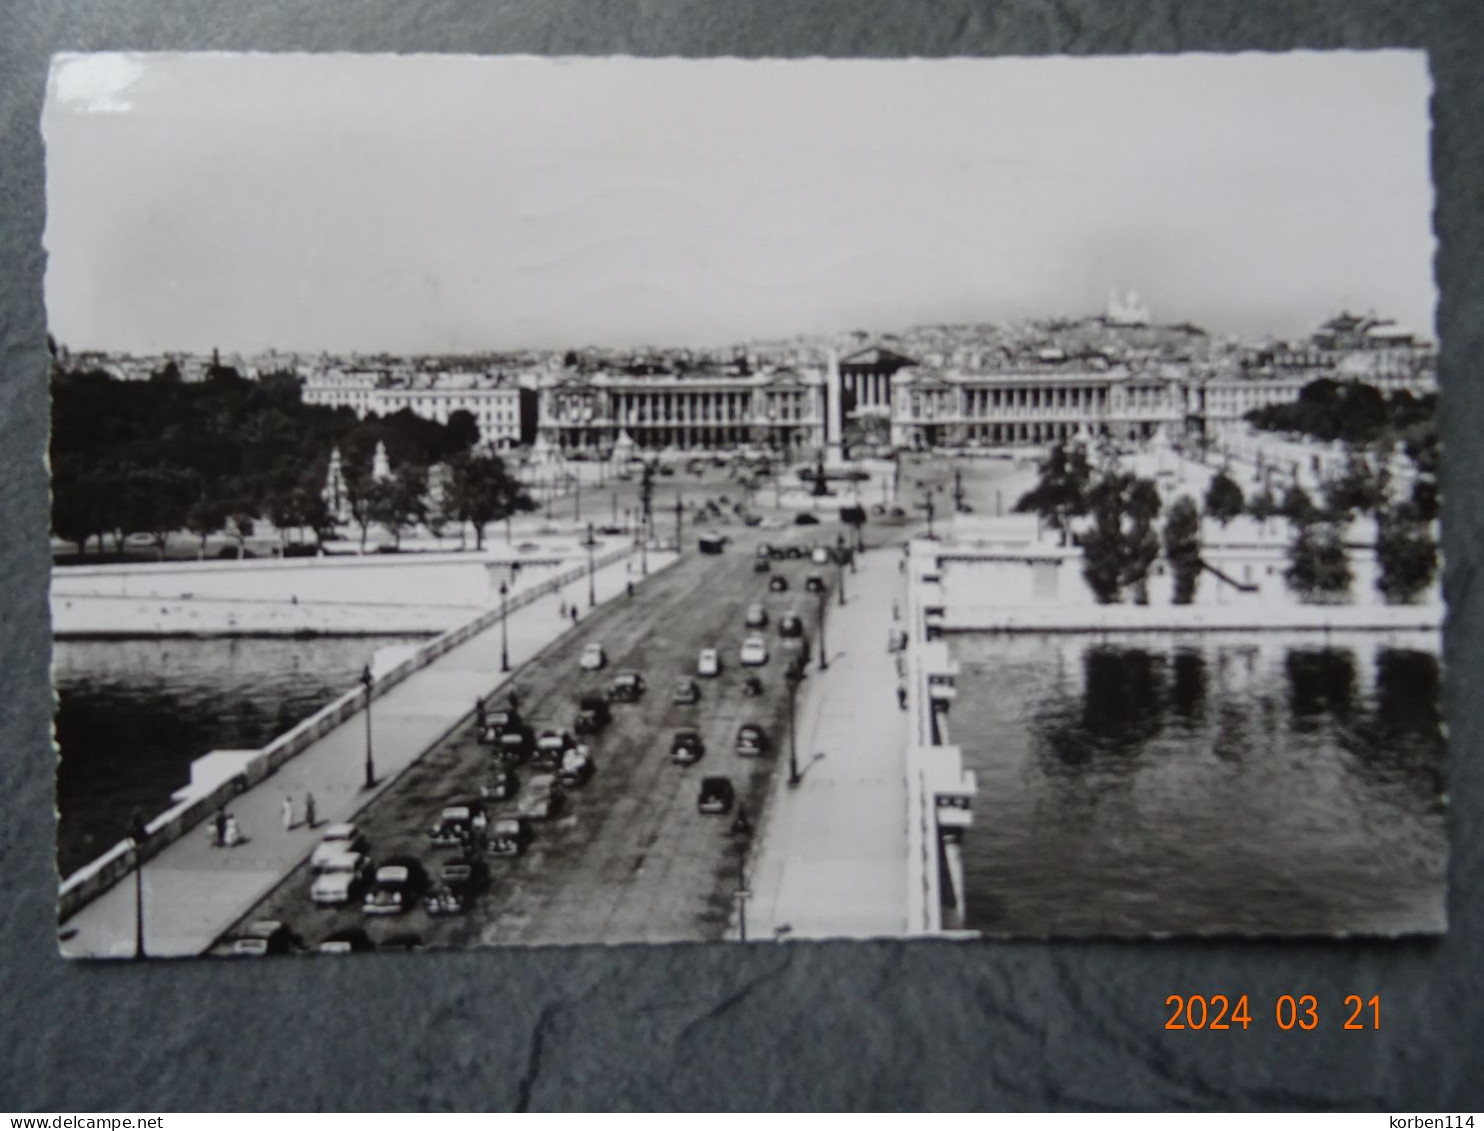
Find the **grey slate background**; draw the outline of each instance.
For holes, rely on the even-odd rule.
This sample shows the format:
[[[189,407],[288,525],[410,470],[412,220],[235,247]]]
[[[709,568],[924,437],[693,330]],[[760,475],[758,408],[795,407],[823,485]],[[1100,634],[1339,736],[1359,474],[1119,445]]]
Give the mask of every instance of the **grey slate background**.
[[[773,0],[751,4],[644,0],[513,0],[460,4],[447,0],[207,0],[0,0],[0,687],[0,1109],[50,1112],[297,1109],[640,1108],[1147,1109],[1379,1108],[1442,1111],[1484,1106],[1484,964],[1480,963],[1484,595],[1472,592],[1484,504],[1484,402],[1475,373],[1484,340],[1484,4],[1361,0],[940,0]],[[1452,844],[1450,934],[1437,941],[1173,942],[1082,944],[853,944],[502,951],[275,963],[67,964],[55,955],[45,452],[48,418],[43,298],[44,163],[39,124],[49,53],[60,50],[267,50],[856,57],[1376,48],[1426,47],[1435,81],[1433,142],[1444,418]],[[1164,1032],[1165,998],[1171,992],[1249,993],[1256,1021],[1248,1032]],[[1268,1003],[1281,993],[1315,993],[1325,1008],[1318,1031],[1282,1033],[1271,1023]],[[1344,994],[1383,995],[1381,1032],[1341,1031]]]

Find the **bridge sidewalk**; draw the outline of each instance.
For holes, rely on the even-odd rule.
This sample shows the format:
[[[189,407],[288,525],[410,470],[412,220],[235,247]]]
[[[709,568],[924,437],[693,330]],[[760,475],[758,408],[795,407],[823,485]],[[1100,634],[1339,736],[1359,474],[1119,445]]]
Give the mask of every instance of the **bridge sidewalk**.
[[[364,789],[366,715],[360,711],[230,805],[248,841],[230,850],[213,848],[207,825],[190,832],[144,865],[145,950],[151,957],[199,955],[314,849],[328,823],[349,820],[473,709],[475,698],[498,691],[511,677],[499,673],[501,630],[498,622],[377,698],[371,707],[376,788]],[[134,877],[133,873],[78,911],[63,926],[61,946],[64,955],[80,957],[130,957],[134,950]],[[510,662],[515,671],[572,626],[559,612],[561,602],[576,601],[582,614],[587,612],[586,579],[510,613],[508,624]],[[624,593],[628,582],[642,580],[620,560],[595,573],[596,597],[601,603]],[[292,799],[299,825],[285,831],[280,808],[286,795]],[[302,825],[305,795],[316,798],[317,829]],[[652,574],[674,559],[671,553],[651,553],[649,563]]]
[[[901,602],[905,591],[896,548],[880,548],[859,556],[855,575],[845,570],[846,605],[842,609],[832,588],[825,631],[829,670],[818,669],[818,647],[798,694],[797,739],[800,785],[788,785],[787,734],[778,736],[776,784],[751,858],[746,916],[749,939],[765,939],[786,926],[788,937],[899,937],[907,933],[908,850],[905,769],[907,718],[898,705],[895,655],[888,651],[895,602]]]

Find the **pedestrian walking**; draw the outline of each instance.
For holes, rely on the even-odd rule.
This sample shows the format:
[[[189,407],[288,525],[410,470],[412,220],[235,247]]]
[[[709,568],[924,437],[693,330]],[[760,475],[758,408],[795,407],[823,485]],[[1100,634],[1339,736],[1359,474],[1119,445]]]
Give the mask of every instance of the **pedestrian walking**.
[[[575,625],[578,621],[579,617],[578,610],[575,604],[570,608],[570,614],[571,622]]]
[[[894,622],[900,620],[900,614],[899,601],[894,599],[891,606],[892,612],[892,618]]]
[[[565,621],[568,611],[564,596],[561,599],[559,607],[559,614]]]
[[[626,593],[628,598],[632,598],[634,594],[634,587],[632,581],[628,581],[626,584]]]
[[[283,800],[281,809],[284,829],[288,831],[292,830],[294,826],[294,809],[291,797],[285,796]]]
[[[219,808],[215,818],[215,842],[218,847],[224,846],[226,841],[227,815],[224,808]]]
[[[315,800],[312,793],[307,793],[305,801],[305,823],[308,828],[313,829],[316,825],[317,821]]]
[[[900,710],[906,710],[908,703],[908,694],[905,686],[899,684],[897,690],[897,696]]]
[[[223,838],[223,845],[229,848],[234,847],[243,842],[244,838],[235,815],[228,814],[225,819]]]

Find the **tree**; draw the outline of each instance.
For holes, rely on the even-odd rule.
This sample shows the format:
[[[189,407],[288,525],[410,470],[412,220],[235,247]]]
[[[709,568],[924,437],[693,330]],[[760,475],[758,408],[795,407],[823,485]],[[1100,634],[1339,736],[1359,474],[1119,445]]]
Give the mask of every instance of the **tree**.
[[[1210,483],[1205,498],[1205,512],[1207,516],[1213,518],[1224,528],[1234,518],[1244,512],[1245,500],[1240,486],[1228,475],[1223,471],[1214,476]]]
[[[396,469],[390,478],[373,483],[369,490],[368,508],[372,519],[380,523],[392,534],[395,546],[400,549],[400,540],[405,530],[416,527],[426,512],[427,472],[424,468],[408,463]]]
[[[1420,520],[1415,507],[1404,504],[1384,510],[1377,518],[1377,538],[1375,551],[1378,568],[1376,586],[1389,604],[1411,604],[1432,582],[1438,570],[1438,548],[1427,523]]]
[[[451,413],[445,426],[444,455],[450,455],[473,448],[481,440],[481,433],[476,419],[472,413],[464,409],[459,409]]]
[[[1336,519],[1348,521],[1355,513],[1379,514],[1388,502],[1390,478],[1386,465],[1388,461],[1383,453],[1379,470],[1373,468],[1362,451],[1352,448],[1348,454],[1345,470],[1341,475],[1326,482],[1324,488],[1326,507]]]
[[[1172,600],[1174,604],[1185,605],[1193,603],[1202,567],[1201,552],[1201,515],[1195,501],[1188,496],[1181,496],[1171,507],[1164,526],[1164,555],[1171,568],[1174,585]]]
[[[228,508],[224,502],[203,494],[191,506],[186,516],[185,527],[199,538],[198,557],[204,559],[207,540],[213,534],[223,529],[228,519]]]
[[[106,526],[109,504],[115,496],[108,476],[78,455],[67,453],[54,460],[52,482],[52,530],[57,536],[77,544],[81,555],[85,555],[87,541],[94,536],[98,537],[100,554],[103,548],[102,533]]]
[[[1247,513],[1258,522],[1265,524],[1273,517],[1282,513],[1280,503],[1268,487],[1264,486],[1261,490],[1249,498],[1247,502]]]
[[[1348,593],[1353,577],[1339,525],[1330,521],[1297,523],[1289,554],[1289,565],[1284,574],[1288,586],[1308,603],[1339,603]]]
[[[463,454],[450,459],[450,475],[446,492],[450,512],[461,522],[471,522],[476,534],[476,549],[483,549],[485,528],[491,522],[506,518],[515,513],[536,510],[536,505],[526,493],[523,486],[508,473],[503,460],[493,455]]]
[[[1036,513],[1051,526],[1062,533],[1064,545],[1070,518],[1087,514],[1093,470],[1082,445],[1064,446],[1058,443],[1041,465],[1038,485],[1020,498],[1014,508],[1017,513]]]
[[[1310,522],[1317,516],[1318,510],[1311,497],[1303,488],[1296,484],[1287,488],[1278,512],[1294,523],[1302,524]]]
[[[1152,481],[1126,473],[1113,472],[1103,476],[1087,495],[1092,526],[1079,537],[1084,555],[1084,575],[1100,604],[1120,601],[1130,589],[1136,603],[1147,604],[1147,573],[1159,554],[1159,538],[1153,524],[1160,511],[1158,489]]]

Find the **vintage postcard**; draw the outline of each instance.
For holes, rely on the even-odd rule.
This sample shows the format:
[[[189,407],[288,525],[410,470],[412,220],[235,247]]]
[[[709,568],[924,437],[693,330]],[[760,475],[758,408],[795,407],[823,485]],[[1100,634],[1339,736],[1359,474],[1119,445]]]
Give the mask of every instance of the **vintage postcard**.
[[[53,561],[61,951],[82,958],[278,955],[498,945],[877,938],[1439,933],[1446,928],[1437,403],[1427,59],[1401,51],[1109,58],[880,61],[84,53],[54,59],[45,111]]]

